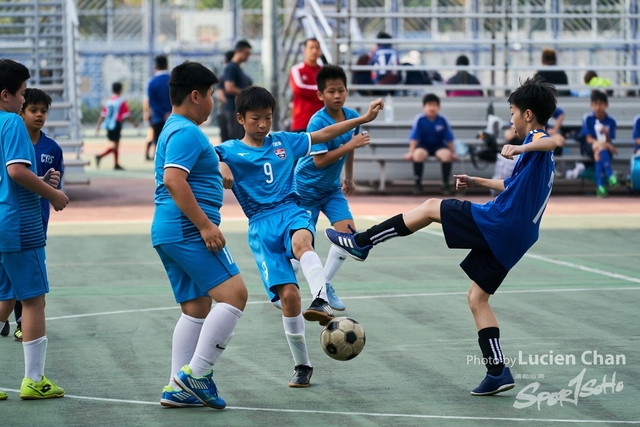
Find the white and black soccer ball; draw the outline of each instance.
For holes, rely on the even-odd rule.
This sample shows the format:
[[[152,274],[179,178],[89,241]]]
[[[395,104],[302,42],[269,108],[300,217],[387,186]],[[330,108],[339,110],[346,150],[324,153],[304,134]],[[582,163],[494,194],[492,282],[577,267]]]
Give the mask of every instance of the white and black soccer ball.
[[[346,317],[338,317],[329,322],[324,328],[321,334],[321,341],[322,347],[327,355],[336,360],[345,361],[355,358],[363,349],[366,341],[365,332],[361,324],[354,319]]]

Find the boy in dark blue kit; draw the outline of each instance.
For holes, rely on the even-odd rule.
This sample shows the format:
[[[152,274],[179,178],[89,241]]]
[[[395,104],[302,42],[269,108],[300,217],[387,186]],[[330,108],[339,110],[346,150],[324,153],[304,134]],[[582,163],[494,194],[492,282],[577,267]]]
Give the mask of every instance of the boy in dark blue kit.
[[[441,163],[442,173],[442,190],[444,194],[449,194],[450,190],[449,183],[451,172],[451,162],[457,159],[453,144],[454,136],[450,125],[445,117],[439,114],[440,106],[440,99],[434,94],[426,94],[423,99],[423,113],[416,116],[409,136],[410,142],[409,150],[405,155],[405,160],[413,162],[415,184],[414,189],[414,195],[422,192],[422,179],[424,162],[431,156],[435,155]]]
[[[537,78],[527,80],[511,94],[508,100],[511,106],[513,128],[517,136],[525,138],[523,145],[504,145],[501,156],[510,159],[520,154],[511,177],[504,180],[455,175],[457,191],[476,186],[481,186],[501,192],[494,200],[484,204],[478,204],[452,199],[429,199],[420,206],[404,214],[400,214],[370,228],[363,233],[349,234],[327,229],[326,234],[330,241],[343,249],[356,260],[365,261],[372,246],[394,237],[410,235],[434,222],[441,223],[448,248],[472,249],[460,266],[473,281],[468,294],[468,301],[477,327],[479,342],[488,372],[482,383],[471,391],[472,395],[491,395],[514,388],[514,381],[509,369],[504,363],[497,320],[489,303],[490,296],[494,294],[510,270],[538,239],[540,220],[551,193],[554,176],[553,152],[557,143],[544,131],[544,127],[556,108],[556,89]]]
[[[613,143],[616,137],[616,130],[617,124],[615,119],[606,113],[608,106],[608,98],[606,94],[600,91],[594,90],[591,95],[591,103],[592,113],[587,113],[583,116],[582,133],[585,136],[586,144],[583,144],[582,151],[594,158],[597,188],[596,196],[601,197],[607,197],[608,195],[605,186],[605,178],[607,179],[607,183],[613,190],[619,186],[617,178],[612,169],[611,160],[612,155],[618,153]]]

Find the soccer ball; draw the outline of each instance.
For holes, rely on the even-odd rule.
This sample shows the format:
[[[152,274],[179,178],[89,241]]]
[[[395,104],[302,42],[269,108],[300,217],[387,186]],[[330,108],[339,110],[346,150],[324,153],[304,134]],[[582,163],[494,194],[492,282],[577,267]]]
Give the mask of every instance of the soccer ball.
[[[346,317],[337,317],[325,326],[321,334],[321,339],[322,347],[326,354],[330,357],[337,360],[344,361],[353,359],[362,351],[366,341],[365,333],[361,324],[354,319]]]

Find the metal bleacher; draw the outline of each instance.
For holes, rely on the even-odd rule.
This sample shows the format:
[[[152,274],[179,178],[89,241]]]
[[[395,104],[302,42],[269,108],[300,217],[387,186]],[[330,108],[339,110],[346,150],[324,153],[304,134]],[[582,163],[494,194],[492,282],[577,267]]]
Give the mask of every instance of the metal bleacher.
[[[408,135],[415,116],[422,113],[422,97],[393,97],[391,106],[394,117],[381,113],[376,120],[362,127],[370,133],[371,141],[369,145],[356,150],[355,159],[359,166],[354,167],[355,181],[377,183],[378,192],[385,192],[387,182],[410,182],[412,178],[411,164],[403,159],[409,144]],[[509,121],[509,109],[505,98],[500,97],[494,98],[477,97],[463,98],[450,98],[442,97],[440,113],[447,118],[452,127],[455,137],[469,147],[483,144],[477,137],[478,133],[487,127],[487,114],[491,109],[506,125]],[[618,154],[614,160],[620,171],[627,170],[633,147],[632,130],[632,120],[640,111],[635,98],[611,98],[607,113],[617,120],[617,133],[615,143],[618,148]],[[591,111],[589,98],[559,98],[559,105],[565,112],[563,129],[580,128],[584,114]],[[579,147],[574,140],[567,140],[566,153],[555,158],[560,171],[569,168],[576,162],[587,162],[589,159],[581,155]],[[462,156],[453,166],[453,173],[470,173],[481,176],[490,177],[493,171],[493,166],[480,170],[475,169],[467,156]],[[346,106],[364,113],[374,97],[352,97],[348,99]],[[425,170],[425,179],[439,180],[440,168],[427,166]],[[500,137],[499,142],[504,143]]]
[[[64,153],[65,174],[63,184],[88,184],[89,180],[85,174],[84,167],[89,163],[80,157],[83,145],[80,129],[80,111],[77,93],[78,82],[76,49],[78,24],[74,0],[35,0],[27,1],[3,0],[0,4],[0,57],[12,59],[22,63],[30,69],[31,79],[27,86],[40,89],[48,93],[53,100],[43,131],[58,142]]]

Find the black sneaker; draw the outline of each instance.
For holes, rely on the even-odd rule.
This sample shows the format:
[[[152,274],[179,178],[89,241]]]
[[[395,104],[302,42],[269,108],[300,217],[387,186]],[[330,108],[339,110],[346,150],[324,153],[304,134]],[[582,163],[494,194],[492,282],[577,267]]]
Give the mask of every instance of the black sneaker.
[[[423,190],[422,184],[420,183],[416,183],[412,191],[412,194],[417,195],[418,195],[422,194]]]
[[[313,368],[305,365],[298,365],[294,367],[294,373],[292,378],[289,382],[289,387],[308,387],[310,384],[310,380],[312,376],[313,372]]]
[[[18,324],[14,333],[14,341],[23,342],[23,335],[21,330],[21,326],[22,325]]]
[[[117,164],[114,166],[114,170],[124,170],[124,169],[121,165]]]
[[[96,168],[99,168],[101,159],[101,156],[99,155],[97,155],[95,156]]]
[[[318,297],[313,300],[313,301],[307,310],[304,311],[303,316],[307,321],[317,321],[320,325],[325,326],[335,317],[331,308],[328,302]]]
[[[4,326],[0,332],[0,336],[5,337],[6,337],[9,335],[10,331],[10,326],[8,321]]]

